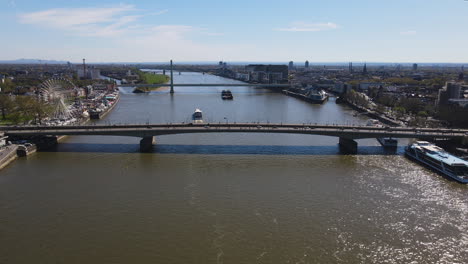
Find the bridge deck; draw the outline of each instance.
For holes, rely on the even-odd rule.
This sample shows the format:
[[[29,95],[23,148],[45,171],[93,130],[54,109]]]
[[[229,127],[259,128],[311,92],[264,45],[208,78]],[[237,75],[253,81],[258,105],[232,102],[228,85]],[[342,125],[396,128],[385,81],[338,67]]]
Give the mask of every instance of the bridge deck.
[[[401,138],[423,138],[427,139],[444,138],[462,138],[468,136],[468,130],[454,129],[417,128],[399,127],[381,127],[336,125],[304,124],[260,123],[204,123],[200,124],[184,123],[175,123],[173,124],[150,124],[118,125],[74,126],[68,126],[44,127],[36,126],[14,127],[1,127],[0,130],[5,132],[8,135],[22,135],[26,136],[41,135],[102,135],[143,137],[176,134],[193,133],[278,133],[301,134],[332,136],[353,139],[386,137]]]
[[[242,87],[248,86],[251,87],[267,87],[284,88],[288,88],[292,86],[289,84],[262,84],[240,83],[233,84],[217,83],[201,83],[191,84],[188,83],[184,84],[173,84],[174,87]],[[171,86],[171,84],[169,83],[166,83],[162,84],[125,84],[117,85],[120,87],[160,87]]]

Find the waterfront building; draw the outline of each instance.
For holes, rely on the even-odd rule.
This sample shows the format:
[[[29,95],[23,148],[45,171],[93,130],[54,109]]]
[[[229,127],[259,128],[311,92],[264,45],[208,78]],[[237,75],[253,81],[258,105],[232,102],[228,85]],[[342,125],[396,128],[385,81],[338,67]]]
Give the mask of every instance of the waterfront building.
[[[288,66],[284,65],[274,65],[254,64],[250,64],[245,67],[245,71],[249,74],[249,80],[252,81],[262,83],[286,83],[288,80]]]
[[[235,73],[236,77],[235,75],[236,79],[238,79],[244,81],[250,81],[250,74],[247,72],[237,72]]]

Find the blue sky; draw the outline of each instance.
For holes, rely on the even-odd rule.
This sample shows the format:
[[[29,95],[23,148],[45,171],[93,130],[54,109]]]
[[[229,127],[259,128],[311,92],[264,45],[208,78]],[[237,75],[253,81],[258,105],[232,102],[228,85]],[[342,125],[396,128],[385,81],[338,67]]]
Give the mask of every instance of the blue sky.
[[[170,1],[146,0],[138,1],[34,0],[0,0],[0,60],[25,58],[51,59],[78,62],[84,57],[90,62],[152,62],[167,61],[172,58],[177,61],[260,61],[285,62],[291,60],[302,62],[306,60],[313,62],[448,62],[463,63],[468,62],[468,1],[462,0],[320,0],[219,1],[190,1],[186,0]]]

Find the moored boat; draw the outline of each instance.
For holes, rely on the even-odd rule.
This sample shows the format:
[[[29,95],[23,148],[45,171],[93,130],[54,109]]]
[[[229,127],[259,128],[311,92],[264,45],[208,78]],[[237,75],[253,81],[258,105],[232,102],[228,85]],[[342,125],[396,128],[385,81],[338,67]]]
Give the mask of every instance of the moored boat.
[[[305,96],[308,101],[314,103],[322,103],[328,99],[328,95],[325,91],[318,89],[309,89]]]
[[[398,140],[391,138],[386,137],[384,138],[377,138],[377,140],[383,147],[388,148],[397,148],[398,146]]]
[[[387,137],[383,137],[381,138],[377,138],[377,141],[385,148],[397,148],[398,144],[398,140],[391,138]],[[384,127],[382,123],[379,121],[375,119],[369,119],[367,123],[366,122],[366,126],[369,126],[382,128]]]
[[[446,152],[441,148],[433,144],[426,141],[418,141],[410,145],[405,148],[405,155],[410,158],[415,160],[428,167],[460,183],[468,184],[468,162]]]

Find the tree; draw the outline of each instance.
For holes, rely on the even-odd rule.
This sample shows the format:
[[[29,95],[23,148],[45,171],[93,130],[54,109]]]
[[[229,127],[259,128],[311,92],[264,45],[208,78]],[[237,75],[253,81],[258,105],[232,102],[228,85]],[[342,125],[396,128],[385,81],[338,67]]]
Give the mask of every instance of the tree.
[[[2,119],[5,120],[6,118],[6,114],[13,110],[14,103],[10,96],[6,94],[0,94],[0,108],[2,115]]]
[[[6,77],[4,83],[0,83],[1,92],[8,93],[14,90],[14,86],[15,86],[12,81],[11,79],[7,78]]]
[[[399,107],[395,107],[394,110],[396,113],[396,117],[399,118],[403,117],[406,112],[406,109],[404,107],[398,106]]]
[[[418,118],[419,117],[427,118],[428,117],[428,113],[425,111],[419,111],[417,114]]]
[[[385,106],[384,106],[380,104],[378,104],[376,110],[377,112],[381,113],[385,113],[386,111]]]

